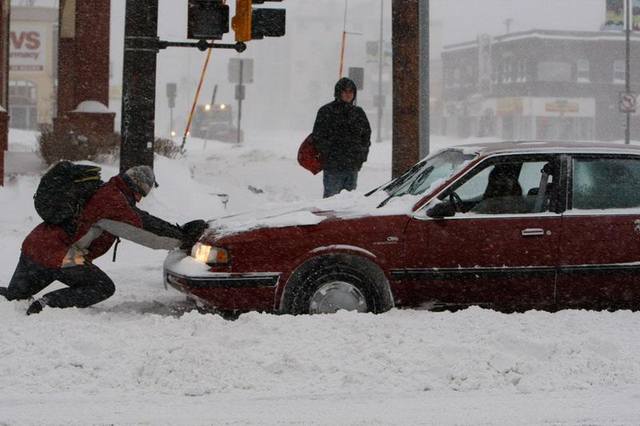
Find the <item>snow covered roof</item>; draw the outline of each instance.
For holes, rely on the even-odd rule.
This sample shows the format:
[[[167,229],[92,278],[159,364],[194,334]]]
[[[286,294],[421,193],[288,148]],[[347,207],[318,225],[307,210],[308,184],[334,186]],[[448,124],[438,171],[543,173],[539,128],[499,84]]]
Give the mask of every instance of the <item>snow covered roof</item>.
[[[576,31],[546,30],[535,29],[531,30],[506,34],[498,36],[492,37],[492,43],[494,44],[525,39],[562,40],[593,41],[624,41],[625,37],[624,32],[618,31]],[[470,41],[443,46],[445,51],[451,51],[463,49],[476,48],[478,44],[477,38]],[[640,41],[640,35],[632,34],[632,41]]]

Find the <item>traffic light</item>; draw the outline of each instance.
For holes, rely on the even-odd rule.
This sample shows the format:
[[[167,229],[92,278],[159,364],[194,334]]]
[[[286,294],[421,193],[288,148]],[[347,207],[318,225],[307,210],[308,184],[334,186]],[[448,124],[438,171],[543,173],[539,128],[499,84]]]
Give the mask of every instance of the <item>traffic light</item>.
[[[188,38],[202,40],[218,40],[222,39],[224,34],[229,32],[229,6],[224,4],[223,0],[188,0]]]
[[[286,29],[286,11],[282,9],[260,8],[253,10],[253,4],[262,4],[266,1],[280,2],[283,0],[236,0],[236,14],[232,21],[232,26],[235,33],[235,39],[239,42],[246,42],[255,39],[261,39],[265,37],[280,37],[285,35]]]

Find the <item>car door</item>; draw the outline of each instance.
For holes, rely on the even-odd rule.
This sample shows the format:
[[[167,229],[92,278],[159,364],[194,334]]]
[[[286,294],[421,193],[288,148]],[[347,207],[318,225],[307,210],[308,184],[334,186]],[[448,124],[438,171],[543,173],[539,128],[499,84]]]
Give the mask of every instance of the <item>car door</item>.
[[[490,158],[482,162],[446,189],[438,198],[419,210],[407,226],[406,269],[395,274],[401,278],[405,287],[413,290],[414,304],[454,306],[475,304],[503,309],[524,309],[532,307],[545,307],[553,304],[558,245],[561,228],[558,178],[560,174],[559,156],[554,155],[511,155]],[[497,195],[491,177],[501,173],[517,181],[519,189],[496,200],[489,198],[489,194]],[[432,218],[427,213],[436,203],[454,203],[456,212],[452,217]]]
[[[563,216],[563,229],[560,248],[560,264],[557,293],[559,306],[587,308],[636,307],[640,301],[640,214],[640,157],[616,155],[575,155],[570,159],[571,168],[569,207]]]

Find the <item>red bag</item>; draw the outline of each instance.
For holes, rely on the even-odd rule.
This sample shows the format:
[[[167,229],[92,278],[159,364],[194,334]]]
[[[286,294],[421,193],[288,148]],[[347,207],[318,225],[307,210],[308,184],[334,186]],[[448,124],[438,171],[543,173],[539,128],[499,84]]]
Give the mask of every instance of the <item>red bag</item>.
[[[309,135],[299,147],[298,156],[298,163],[304,168],[308,170],[315,175],[322,171],[323,167],[322,162],[320,158],[320,154],[316,148],[313,142],[313,136]]]

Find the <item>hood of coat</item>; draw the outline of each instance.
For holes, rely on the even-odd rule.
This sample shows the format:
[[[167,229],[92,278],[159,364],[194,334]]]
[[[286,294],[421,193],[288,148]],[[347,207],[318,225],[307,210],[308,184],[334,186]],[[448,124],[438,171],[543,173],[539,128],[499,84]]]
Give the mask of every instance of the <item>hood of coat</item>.
[[[113,183],[125,196],[129,201],[131,205],[135,205],[138,200],[136,197],[136,194],[134,190],[131,186],[122,175],[116,175],[109,180],[108,184]]]
[[[351,89],[354,93],[354,98],[351,104],[355,104],[357,97],[357,87],[354,81],[348,78],[342,78],[336,83],[334,93],[334,98],[339,101],[341,101],[341,93],[347,89]]]

